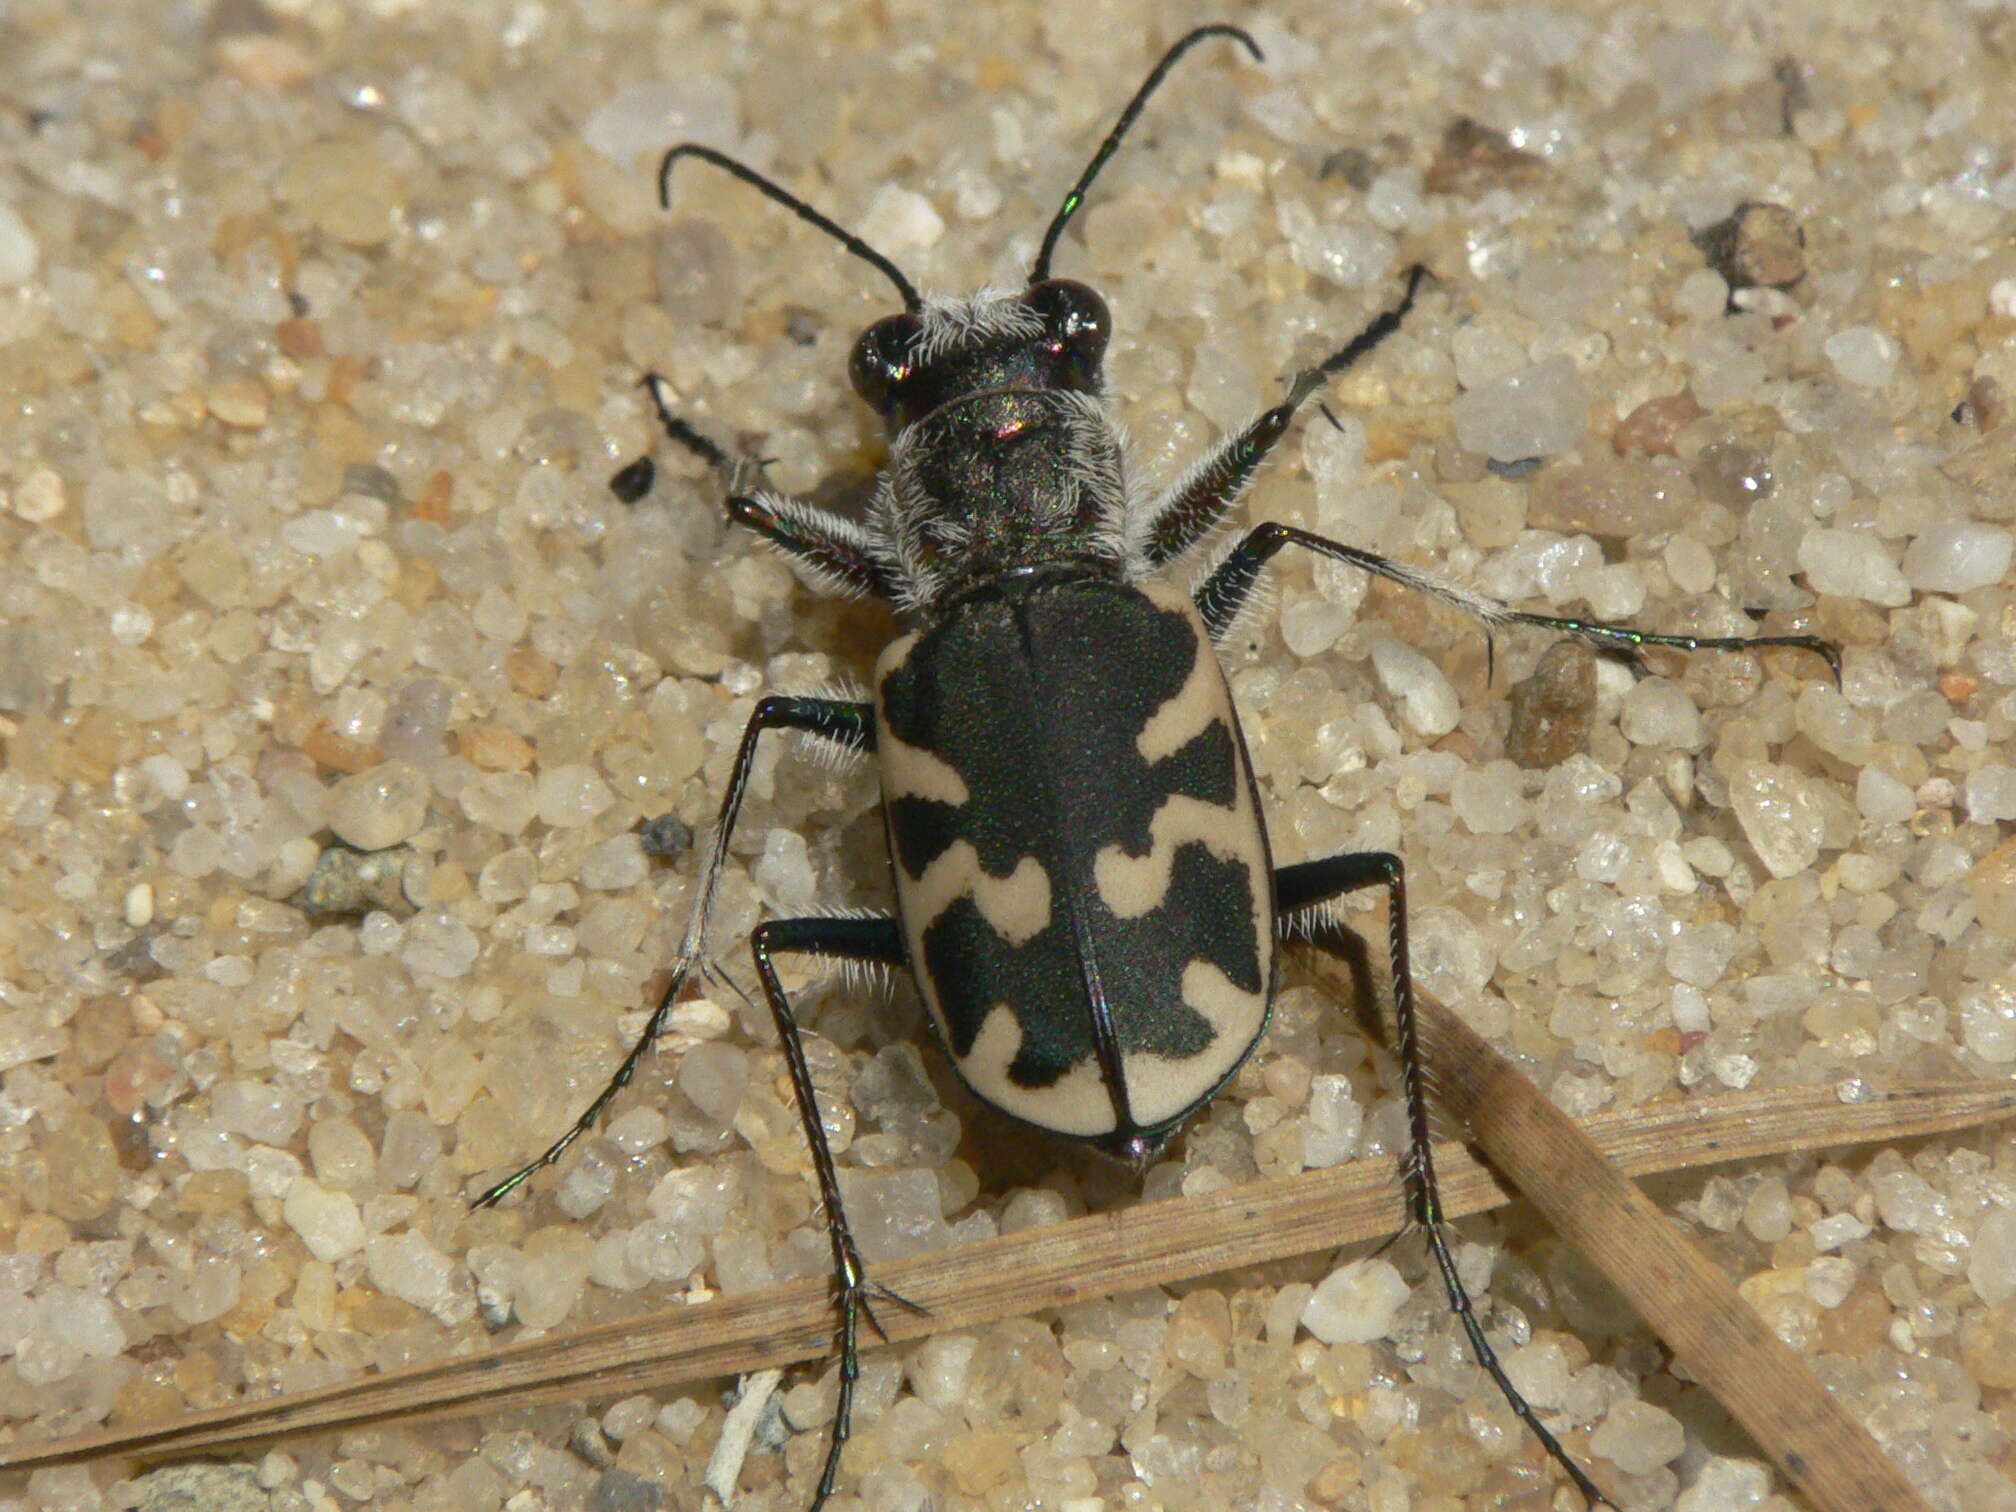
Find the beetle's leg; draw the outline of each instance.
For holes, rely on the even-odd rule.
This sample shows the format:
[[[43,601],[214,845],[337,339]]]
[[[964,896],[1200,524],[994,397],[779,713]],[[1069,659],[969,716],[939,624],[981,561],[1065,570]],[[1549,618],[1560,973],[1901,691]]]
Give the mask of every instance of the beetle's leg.
[[[1276,521],[1257,525],[1194,592],[1196,605],[1215,641],[1232,626],[1266,563],[1284,546],[1297,545],[1432,596],[1478,618],[1488,629],[1502,624],[1528,625],[1575,637],[1637,664],[1643,648],[1656,646],[1684,650],[1746,650],[1772,646],[1802,649],[1823,657],[1839,683],[1839,651],[1829,642],[1811,635],[1709,637],[1651,632],[1592,620],[1544,615],[1514,609],[1500,600],[1349,545]]]
[[[1194,463],[1145,513],[1134,547],[1148,572],[1161,568],[1201,540],[1228,512],[1273,447],[1290,427],[1300,407],[1329,380],[1357,362],[1397,330],[1412,305],[1428,270],[1418,263],[1410,268],[1403,298],[1327,359],[1294,375],[1281,402],[1257,416]]]
[[[665,379],[651,373],[642,381],[668,439],[710,464],[728,490],[727,511],[731,519],[764,537],[776,547],[812,567],[822,580],[841,593],[893,599],[897,594],[894,583],[877,553],[874,534],[859,523],[809,502],[760,487],[751,487],[760,475],[760,465],[732,455],[718,443],[672,411],[667,399]]]
[[[1399,856],[1388,852],[1356,852],[1277,869],[1275,881],[1282,938],[1305,938],[1318,949],[1349,956],[1349,937],[1329,908],[1342,895],[1375,885],[1387,890],[1395,1052],[1399,1058],[1408,1129],[1408,1146],[1400,1165],[1412,1219],[1424,1234],[1450,1303],[1477,1359],[1513,1409],[1592,1506],[1611,1504],[1511,1382],[1477,1319],[1447,1243],[1432,1146],[1432,1118],[1409,961],[1404,866]]]
[[[751,947],[762,987],[778,1029],[798,1109],[810,1149],[834,1256],[834,1295],[838,1314],[839,1381],[827,1456],[810,1511],[815,1512],[834,1491],[844,1444],[850,1434],[854,1389],[859,1376],[858,1327],[863,1316],[881,1333],[868,1302],[871,1290],[846,1219],[836,1173],[795,1017],[771,961],[775,954],[802,954],[899,967],[908,960],[898,925],[894,919],[824,917],[765,922],[752,934]],[[915,1307],[883,1289],[873,1288],[901,1304]]]
[[[476,1197],[472,1206],[490,1207],[538,1171],[557,1162],[571,1145],[591,1130],[607,1106],[631,1080],[665,1024],[673,1006],[701,958],[709,918],[727,855],[728,839],[740,807],[761,734],[768,729],[797,729],[855,751],[872,750],[874,735],[873,709],[870,704],[809,697],[768,696],[759,701],[742,735],[725,794],[700,865],[697,894],[668,983],[642,1033],[607,1084],[577,1120],[541,1156]]]

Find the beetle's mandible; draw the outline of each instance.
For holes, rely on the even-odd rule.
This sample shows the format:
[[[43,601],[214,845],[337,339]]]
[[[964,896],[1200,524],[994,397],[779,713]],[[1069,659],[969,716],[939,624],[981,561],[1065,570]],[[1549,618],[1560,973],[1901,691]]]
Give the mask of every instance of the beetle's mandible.
[[[830,1231],[838,1321],[839,1397],[814,1509],[835,1489],[858,1373],[858,1331],[874,1295],[849,1229],[793,1012],[772,963],[784,953],[909,968],[951,1062],[975,1095],[1011,1117],[1141,1164],[1152,1158],[1250,1056],[1267,1025],[1282,939],[1345,949],[1331,906],[1347,892],[1380,887],[1389,903],[1393,1017],[1410,1137],[1402,1168],[1410,1206],[1473,1348],[1518,1414],[1592,1504],[1604,1497],[1505,1377],[1475,1317],[1443,1233],[1409,967],[1404,865],[1390,852],[1351,853],[1275,866],[1235,710],[1216,655],[1273,554],[1292,544],[1433,595],[1493,625],[1524,624],[1578,637],[1628,659],[1650,644],[1691,650],[1797,646],[1834,658],[1814,637],[1695,638],[1527,613],[1354,547],[1277,523],[1260,524],[1208,563],[1186,590],[1160,578],[1216,532],[1307,400],[1399,328],[1427,275],[1413,266],[1400,300],[1152,498],[1131,494],[1101,371],[1112,318],[1096,291],[1050,272],[1064,230],[1150,96],[1185,52],[1215,37],[1261,54],[1245,31],[1216,24],[1183,35],[1151,70],[1051,220],[1025,286],[927,299],[889,258],[752,168],[702,145],[676,147],[662,163],[661,194],[677,162],[693,157],[735,176],[827,234],[893,284],[903,309],[869,326],[852,351],[851,384],[887,424],[890,455],[865,522],[756,486],[751,469],[670,409],[661,382],[647,380],[667,435],[711,463],[729,485],[728,513],[839,591],[886,600],[908,624],[876,662],[872,701],[775,696],[762,699],[744,732],[707,850],[670,986],[609,1085],[549,1151],[476,1199],[493,1204],[581,1137],[635,1072],[695,969],[753,759],[765,730],[794,729],[876,757],[896,886],[897,916],[773,919],[752,934],[754,965],[782,1042]]]

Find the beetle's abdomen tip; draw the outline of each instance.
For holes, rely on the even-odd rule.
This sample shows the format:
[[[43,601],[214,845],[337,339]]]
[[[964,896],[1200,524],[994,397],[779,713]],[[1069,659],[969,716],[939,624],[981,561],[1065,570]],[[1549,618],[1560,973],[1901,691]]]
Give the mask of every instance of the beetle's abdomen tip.
[[[1157,1158],[1169,1143],[1176,1131],[1172,1129],[1147,1133],[1136,1131],[1110,1134],[1092,1142],[1102,1153],[1139,1171],[1143,1170]]]

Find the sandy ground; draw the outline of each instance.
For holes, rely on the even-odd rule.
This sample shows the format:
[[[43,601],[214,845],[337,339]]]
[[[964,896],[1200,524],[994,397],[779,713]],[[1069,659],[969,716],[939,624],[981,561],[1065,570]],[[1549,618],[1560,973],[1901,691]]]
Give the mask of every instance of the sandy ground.
[[[789,489],[857,500],[882,443],[844,378],[850,341],[890,300],[877,274],[748,189],[693,164],[668,215],[654,201],[655,154],[688,136],[746,156],[859,231],[929,290],[1019,279],[1054,204],[1163,44],[1210,13],[1192,6],[228,3],[0,9],[0,1106],[0,1409],[20,1439],[173,1413],[817,1272],[824,1248],[770,1026],[725,988],[699,999],[578,1162],[491,1214],[466,1199],[566,1126],[620,1054],[691,904],[695,855],[645,856],[636,829],[666,814],[704,831],[753,699],[864,678],[895,623],[882,608],[825,599],[720,516],[716,481],[655,436],[636,378],[663,372],[686,414]],[[1845,648],[1842,689],[1800,655],[1657,657],[1650,676],[1599,666],[1586,737],[1547,752],[1510,712],[1547,637],[1501,633],[1493,681],[1474,625],[1417,597],[1284,554],[1273,600],[1227,648],[1279,860],[1390,846],[1408,858],[1420,974],[1575,1113],[1772,1085],[2005,1072],[2016,1055],[2015,618],[2007,563],[2016,498],[2016,34],[1996,9],[1732,5],[1683,30],[1645,8],[1299,4],[1248,15],[1269,63],[1206,47],[1169,81],[1058,253],[1112,303],[1111,393],[1140,477],[1167,477],[1393,300],[1412,260],[1437,274],[1401,333],[1327,394],[1244,505],[1552,612],[1707,634],[1812,630]],[[1466,1357],[1417,1250],[1380,1257],[1369,1343],[1325,1343],[1295,1325],[1311,1288],[1363,1248],[874,1355],[842,1490],[870,1508],[1535,1508],[1573,1504]],[[1990,1134],[1671,1177],[1652,1185],[1948,1512],[2015,1508],[2016,1146]],[[955,1086],[912,1001],[818,988],[803,1003],[870,1258],[1130,1202],[1135,1184],[1082,1153],[1009,1130]],[[1793,1507],[1741,1436],[1529,1213],[1461,1226],[1489,1326],[1545,1415],[1632,1512]],[[212,1507],[696,1507],[731,1382],[698,1390],[292,1444],[202,1483]],[[1144,1182],[1164,1196],[1395,1149],[1398,1108],[1380,1065],[1312,989],[1293,989],[1258,1056]],[[759,915],[888,905],[872,781],[790,755],[758,765],[710,940],[746,982],[735,944]],[[743,1508],[802,1507],[817,1471],[824,1376],[793,1375],[742,1470]],[[170,1506],[171,1484],[100,1467],[0,1478],[0,1507]],[[659,481],[633,505],[607,480],[650,448]]]

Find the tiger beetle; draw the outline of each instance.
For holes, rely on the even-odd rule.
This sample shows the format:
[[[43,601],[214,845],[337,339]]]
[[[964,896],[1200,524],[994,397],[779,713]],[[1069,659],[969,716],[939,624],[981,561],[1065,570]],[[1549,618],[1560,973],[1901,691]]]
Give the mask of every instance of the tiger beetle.
[[[812,1508],[833,1494],[850,1425],[862,1320],[879,1330],[870,1299],[910,1305],[869,1281],[849,1229],[797,1022],[774,963],[782,954],[909,970],[951,1062],[975,1096],[1011,1118],[1144,1168],[1248,1059],[1267,1027],[1284,939],[1349,954],[1336,900],[1368,887],[1386,892],[1394,1022],[1409,1140],[1400,1166],[1410,1210],[1475,1355],[1519,1417],[1592,1505],[1606,1499],[1510,1382],[1479,1324],[1447,1243],[1430,1142],[1430,1106],[1409,967],[1405,869],[1395,853],[1358,852],[1275,866],[1238,720],[1217,655],[1271,558],[1291,544],[1438,597],[1492,626],[1539,626],[1635,662],[1644,647],[1731,650],[1790,645],[1836,660],[1832,646],[1812,636],[1694,637],[1528,613],[1358,548],[1276,522],[1254,526],[1185,590],[1159,578],[1215,532],[1308,400],[1400,328],[1428,273],[1416,264],[1397,303],[1326,359],[1293,375],[1282,398],[1220,442],[1156,498],[1132,497],[1101,371],[1112,319],[1097,291],[1050,272],[1064,232],[1148,100],[1181,57],[1209,38],[1228,38],[1260,61],[1254,39],[1233,25],[1205,25],[1181,37],[1151,70],[1052,217],[1024,287],[925,297],[890,259],[758,171],[705,145],[676,146],[660,165],[661,202],[676,164],[694,158],[729,173],[816,227],[889,280],[903,306],[859,336],[849,362],[852,388],[886,423],[890,452],[865,522],[752,484],[754,469],[671,411],[661,379],[645,380],[666,435],[710,464],[728,486],[727,512],[838,592],[888,601],[909,625],[878,657],[871,701],[773,695],[760,700],[741,737],[669,986],[609,1084],[545,1154],[476,1199],[487,1207],[560,1158],[631,1080],[703,957],[703,942],[757,748],[766,731],[795,730],[877,760],[897,901],[896,916],[770,919],[750,937],[755,968],[782,1044],[830,1235],[840,1371],[829,1443]]]

